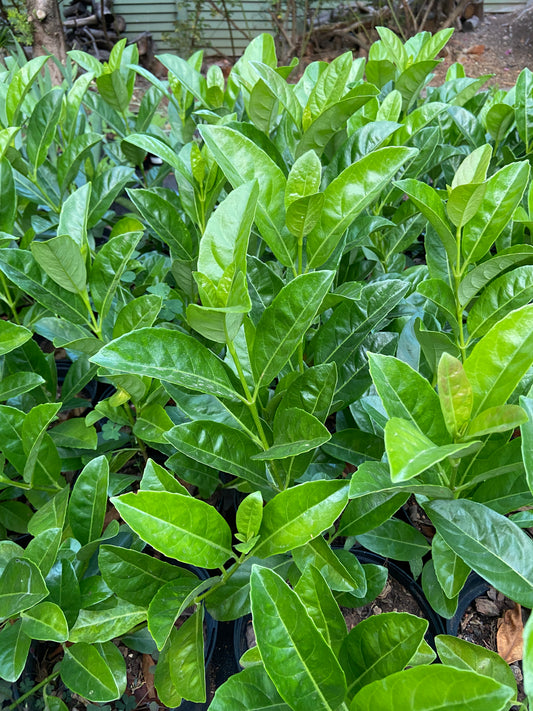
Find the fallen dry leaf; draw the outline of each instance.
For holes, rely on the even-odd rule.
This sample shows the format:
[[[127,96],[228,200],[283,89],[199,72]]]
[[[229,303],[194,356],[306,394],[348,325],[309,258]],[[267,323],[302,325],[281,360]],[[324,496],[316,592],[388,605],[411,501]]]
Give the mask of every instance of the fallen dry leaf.
[[[148,694],[148,698],[152,699],[158,698],[157,697],[154,684],[154,676],[150,669],[154,667],[155,663],[152,657],[148,654],[143,654],[142,663],[142,668],[144,679]]]
[[[468,54],[472,54],[479,55],[483,54],[485,50],[485,45],[479,44],[466,49],[466,53]]]
[[[514,608],[505,612],[500,625],[497,631],[497,650],[499,655],[509,664],[521,660],[523,655],[523,626],[521,609],[521,605],[516,603]]]

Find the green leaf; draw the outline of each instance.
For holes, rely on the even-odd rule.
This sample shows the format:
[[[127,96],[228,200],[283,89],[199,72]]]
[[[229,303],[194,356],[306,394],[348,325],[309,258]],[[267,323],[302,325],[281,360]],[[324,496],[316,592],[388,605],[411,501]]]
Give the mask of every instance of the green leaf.
[[[37,566],[29,560],[18,558],[11,558],[5,567],[0,578],[0,619],[4,620],[38,603],[49,594],[43,578]]]
[[[438,397],[428,381],[406,363],[394,357],[370,353],[369,358],[372,379],[389,417],[404,418],[418,428],[422,434],[437,444],[447,444],[450,440],[442,414]]]
[[[134,627],[146,619],[146,608],[125,601],[117,600],[114,606],[103,609],[81,609],[74,625],[70,630],[69,641],[74,642],[80,642],[103,643],[128,632]]]
[[[148,459],[143,474],[140,484],[140,490],[157,491],[167,491],[173,493],[177,493],[189,495],[188,490],[170,473],[160,465],[155,462],[151,459]]]
[[[527,482],[530,490],[533,494],[533,399],[529,397],[520,396],[520,404],[527,414],[528,420],[521,425],[521,442],[523,463],[526,474]]]
[[[347,483],[340,481],[316,481],[302,484],[279,493],[264,507],[262,524],[259,532],[260,540],[253,554],[260,557],[266,557],[291,550],[308,542],[330,527],[343,510],[347,502]]]
[[[113,327],[113,340],[132,331],[138,330],[142,328],[152,326],[158,315],[162,307],[162,297],[152,294],[145,294],[129,302],[120,309]]]
[[[56,560],[61,541],[62,531],[60,528],[52,528],[43,531],[33,538],[28,544],[24,552],[24,557],[36,564],[40,570],[43,576],[47,576],[49,572]]]
[[[31,638],[24,633],[21,620],[17,620],[12,624],[6,624],[0,632],[0,677],[7,682],[16,682],[24,670],[31,642]]]
[[[13,125],[17,123],[22,105],[27,94],[36,80],[38,75],[41,71],[48,60],[48,56],[40,56],[34,58],[27,62],[19,69],[14,74],[8,86],[7,93],[5,97],[5,108],[7,120],[9,125]]]
[[[447,213],[450,220],[455,226],[460,228],[467,224],[476,214],[482,202],[486,189],[486,184],[473,184],[459,185],[452,189],[449,194],[447,204]]]
[[[299,455],[305,452],[309,452],[325,443],[330,439],[331,435],[325,426],[314,416],[298,408],[284,408],[274,419],[274,445],[264,452],[254,455],[252,459],[261,460],[283,459]]]
[[[147,608],[156,592],[168,582],[176,579],[185,581],[196,580],[194,574],[182,568],[157,559],[147,554],[134,550],[111,545],[102,545],[99,550],[98,561],[102,577],[110,589],[120,598],[133,604]]]
[[[174,493],[147,491],[141,491],[136,494],[128,493],[112,500],[123,519],[141,538],[165,555],[193,565],[209,568],[220,568],[231,556],[231,531],[224,519],[214,508],[200,500]]]
[[[221,686],[217,690],[214,698],[210,705],[211,711],[227,711],[231,709],[235,711],[270,711],[290,711],[290,706],[284,703],[275,686],[267,674],[262,664],[249,667],[239,673],[232,676]]]
[[[64,614],[60,607],[53,603],[48,601],[39,603],[21,615],[22,623],[22,631],[33,639],[48,641],[53,641],[61,643],[67,641],[69,632],[66,619]]]
[[[58,528],[62,529],[66,518],[67,506],[70,491],[70,487],[64,487],[59,493],[49,499],[32,517],[28,525],[28,531],[31,535],[36,536],[41,533],[52,528]]]
[[[456,459],[471,453],[481,446],[481,442],[471,442],[464,444],[450,444],[437,447],[410,422],[393,416],[385,425],[385,444],[391,472],[392,481],[406,481],[418,475],[447,458]]]
[[[44,384],[45,380],[37,373],[27,372],[29,373],[15,373],[9,376],[3,378],[0,384],[0,401],[4,401],[9,399],[14,398],[18,395],[28,392],[39,386]]]
[[[2,249],[0,253],[0,270],[24,292],[53,313],[58,315],[76,324],[87,324],[88,316],[87,308],[80,295],[72,293],[60,286],[52,279],[48,275],[37,262],[30,251],[19,249]]]
[[[148,189],[126,190],[135,206],[155,233],[171,250],[173,255],[178,259],[190,262],[195,256],[191,235],[178,210],[178,206],[164,194]]]
[[[87,226],[89,206],[89,202],[91,197],[92,183],[87,183],[75,191],[63,202],[59,219],[59,223],[57,231],[58,235],[67,235],[71,237],[81,250],[83,256],[86,256],[87,248]]]
[[[404,163],[416,154],[415,149],[395,147],[390,147],[377,150],[348,167],[328,185],[324,193],[324,203],[319,223],[309,235],[307,241],[308,268],[316,268],[324,264],[335,248],[346,230],[358,214],[379,196],[381,192],[389,183]]]
[[[264,311],[257,325],[252,355],[252,364],[257,389],[262,385],[268,385],[279,373],[296,349],[310,326],[331,284],[334,272],[324,271],[305,274],[299,276],[284,287]]]
[[[9,321],[1,320],[0,323],[0,355],[3,355],[17,348],[32,338],[32,332],[23,326],[17,325]]]
[[[159,328],[144,328],[132,333],[126,334],[106,345],[90,359],[99,365],[120,372],[143,376],[153,377],[191,389],[235,400],[236,394],[230,373],[222,361],[194,338],[179,331]]]
[[[352,629],[344,640],[339,657],[346,675],[348,687],[348,696],[350,700],[360,689],[376,680],[383,679],[403,669],[409,662],[423,640],[428,624],[426,620],[404,612],[392,612],[374,616],[363,620]]]
[[[438,365],[438,391],[441,408],[447,429],[452,437],[462,433],[469,422],[473,405],[473,393],[461,361],[447,353],[443,353]]]
[[[532,79],[532,73],[530,69],[525,67],[520,73],[517,79],[514,92],[515,100],[515,114],[517,130],[520,137],[525,144],[526,154],[530,150],[533,131],[533,118],[532,114],[533,108],[533,102],[531,101]]]
[[[445,619],[450,619],[456,614],[458,603],[458,595],[449,598],[444,592],[437,577],[434,560],[430,559],[424,565],[421,577],[421,582],[423,591],[428,601],[435,612]]]
[[[533,605],[533,542],[517,525],[482,504],[472,501],[463,499],[451,501],[438,500],[423,505],[438,532],[453,551],[468,565],[498,590],[525,606]]]
[[[191,604],[194,598],[214,583],[214,578],[199,582],[197,577],[192,574],[189,576],[175,579],[165,584],[157,591],[149,605],[147,618],[148,628],[158,649],[162,650],[173,630],[176,621]]]
[[[304,605],[308,614],[331,649],[338,657],[342,642],[346,635],[346,623],[331,591],[322,574],[312,565],[307,566],[295,587],[295,591]]]
[[[510,164],[502,168],[487,180],[485,194],[482,202],[476,214],[465,226],[463,232],[462,249],[464,257],[471,262],[477,262],[485,255],[511,219],[514,212],[520,201],[528,181],[529,173],[529,164],[524,162]]]
[[[305,372],[294,379],[288,387],[283,399],[283,408],[297,408],[315,416],[319,421],[324,422],[329,414],[332,403],[337,382],[337,371],[335,363],[327,363],[309,367]]]
[[[126,232],[107,242],[98,252],[93,263],[90,276],[90,288],[96,311],[100,313],[100,321],[106,316],[111,306],[113,298],[119,286],[121,277],[126,269],[129,261],[142,236],[142,232]]]
[[[74,534],[83,545],[98,539],[102,533],[107,503],[107,493],[109,482],[109,465],[106,457],[102,455],[88,463],[79,475],[74,485],[69,504],[68,512],[70,525]]]
[[[105,71],[100,75],[96,77],[96,84],[100,95],[112,108],[121,113],[125,112],[129,106],[130,96],[127,85],[119,68],[112,71]]]
[[[459,670],[442,665],[421,665],[395,674],[366,686],[354,697],[349,711],[370,711],[378,708],[382,711],[397,711],[408,708],[412,711],[436,711],[442,708],[475,711],[504,711],[513,697],[512,691],[499,683],[470,671]]]
[[[453,189],[460,185],[481,183],[485,181],[490,162],[492,155],[492,146],[486,144],[477,148],[468,155],[464,159],[459,166],[452,181],[451,187]]]
[[[54,88],[43,96],[37,103],[32,113],[28,123],[27,134],[27,141],[26,145],[28,157],[35,171],[39,166],[43,164],[47,156],[48,150],[54,139],[61,112],[64,94],[61,90]]]
[[[318,192],[320,187],[321,177],[321,162],[314,150],[309,150],[298,158],[294,163],[289,173],[285,190],[285,208],[287,209],[290,204],[301,198],[309,196]]]
[[[242,478],[252,483],[259,490],[268,488],[268,482],[264,463],[255,461],[254,457],[261,452],[260,447],[244,432],[220,422],[198,420],[173,427],[164,437],[182,453],[206,465]]]
[[[474,397],[473,414],[475,416],[484,410],[505,404],[533,362],[533,305],[528,305],[512,312],[495,324],[477,344],[464,362],[464,370],[471,385]]]
[[[171,679],[175,688],[180,695],[194,702],[204,703],[206,699],[203,624],[203,607],[199,607],[178,629],[174,630],[161,654],[160,661],[162,657],[167,657],[169,666]],[[157,676],[155,680],[158,689],[158,681]]]
[[[12,168],[7,158],[2,158],[0,161],[0,188],[3,198],[0,207],[0,230],[4,232],[11,233],[14,229],[14,225],[17,213],[17,197]]]
[[[500,405],[483,411],[476,416],[470,423],[464,436],[465,438],[480,437],[490,434],[512,430],[523,424],[527,419],[527,414],[522,407],[515,405]]]
[[[344,674],[333,652],[308,615],[302,602],[277,574],[270,570],[255,565],[252,571],[251,586],[252,611],[257,642],[265,668],[280,694],[295,711],[307,711],[311,708],[322,711],[335,711],[344,700],[346,689]]]
[[[258,532],[261,524],[263,513],[263,500],[260,492],[256,491],[243,499],[238,507],[236,515],[236,525],[238,533],[242,536],[243,540],[247,541],[254,537]]]
[[[434,638],[440,660],[444,664],[466,670],[471,670],[480,675],[488,677],[510,688],[516,695],[516,680],[510,667],[497,653],[486,648],[469,642],[460,638],[444,635],[439,635]]]
[[[291,202],[287,209],[286,220],[287,227],[291,233],[301,242],[305,236],[311,232],[319,221],[324,201],[324,197],[322,193],[315,193]]]
[[[276,257],[285,266],[293,266],[296,255],[296,240],[288,234],[284,227],[285,220],[284,197],[286,179],[282,171],[268,155],[257,145],[234,129],[223,126],[201,126],[201,133],[210,151],[234,188],[251,181],[258,181],[259,191],[255,220],[261,235]]]
[[[450,599],[456,597],[463,587],[470,572],[470,568],[448,545],[440,534],[436,533],[432,540],[432,555],[435,565],[435,571],[437,579],[445,594]]]
[[[112,701],[120,698],[126,689],[126,664],[118,648],[111,642],[100,644],[90,644],[82,642],[66,648],[64,658],[61,663],[60,670],[61,679],[67,688],[79,695],[96,703],[102,703]]]
[[[533,694],[533,637],[532,633],[533,627],[533,618],[530,616],[524,628],[523,635],[524,650],[523,655],[523,664],[524,686],[525,691],[530,699]]]
[[[354,564],[353,569],[348,569],[337,556],[321,535],[303,546],[296,548],[292,551],[293,558],[302,573],[310,565],[320,573],[326,581],[331,589],[337,591],[351,592],[358,597],[362,597],[366,592],[366,581],[363,569],[355,557],[353,559]]]
[[[493,103],[484,115],[484,122],[489,133],[496,143],[500,143],[504,139],[515,119],[515,111],[511,105],[504,103]]]
[[[67,146],[64,152],[59,156],[57,166],[57,172],[58,182],[62,192],[66,190],[68,186],[75,178],[81,163],[92,148],[102,140],[103,136],[96,133],[87,132],[76,136]]]
[[[469,310],[467,323],[470,340],[484,335],[499,321],[510,312],[529,303],[533,298],[533,267],[528,265],[519,267],[497,278],[486,287]]]
[[[385,557],[389,557],[397,560],[408,561],[421,557],[427,553],[430,548],[424,536],[415,528],[397,519],[390,519],[370,532],[356,536],[357,540],[366,548]]]

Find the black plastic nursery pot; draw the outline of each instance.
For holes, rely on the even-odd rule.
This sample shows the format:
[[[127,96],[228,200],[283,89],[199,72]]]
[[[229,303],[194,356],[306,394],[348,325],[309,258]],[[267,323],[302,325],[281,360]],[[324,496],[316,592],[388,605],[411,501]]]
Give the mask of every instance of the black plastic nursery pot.
[[[474,601],[478,597],[484,594],[490,588],[490,584],[482,578],[477,573],[471,572],[464,586],[459,595],[458,605],[455,615],[446,621],[446,633],[449,635],[458,636],[461,621],[465,614],[467,609]]]

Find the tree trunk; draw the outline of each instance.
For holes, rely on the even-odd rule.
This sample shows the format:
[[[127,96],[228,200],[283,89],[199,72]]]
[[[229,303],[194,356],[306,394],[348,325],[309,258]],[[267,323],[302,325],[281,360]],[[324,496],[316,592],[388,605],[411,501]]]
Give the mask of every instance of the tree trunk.
[[[57,0],[27,0],[28,19],[32,24],[34,32],[33,51],[33,56],[51,54],[64,64],[66,60],[66,47],[62,22]],[[53,60],[47,63],[53,84],[60,84],[62,80],[61,72]]]

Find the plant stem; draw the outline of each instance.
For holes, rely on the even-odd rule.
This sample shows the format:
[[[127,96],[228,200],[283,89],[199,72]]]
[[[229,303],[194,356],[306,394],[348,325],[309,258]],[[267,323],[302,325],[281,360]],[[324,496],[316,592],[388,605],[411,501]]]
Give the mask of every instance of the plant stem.
[[[20,325],[20,321],[18,313],[15,307],[15,303],[12,299],[8,284],[3,273],[0,271],[0,278],[2,285],[4,293],[4,298],[10,309],[12,313],[14,322]]]
[[[13,711],[24,701],[36,692],[49,683],[55,678],[59,675],[59,670],[51,674],[23,695],[17,700],[9,706],[7,707],[6,711]]]
[[[464,336],[463,317],[463,308],[459,296],[459,289],[461,281],[462,272],[461,257],[461,228],[457,226],[456,237],[457,249],[456,264],[453,270],[454,282],[454,294],[456,305],[456,315],[458,326],[459,341],[458,346],[461,352],[462,361],[464,362],[466,355],[466,348]]]

